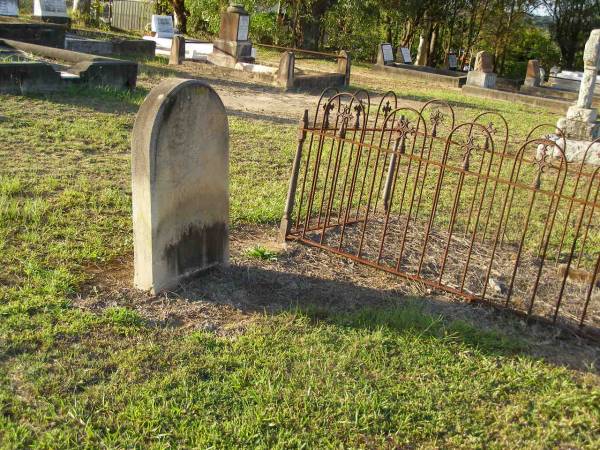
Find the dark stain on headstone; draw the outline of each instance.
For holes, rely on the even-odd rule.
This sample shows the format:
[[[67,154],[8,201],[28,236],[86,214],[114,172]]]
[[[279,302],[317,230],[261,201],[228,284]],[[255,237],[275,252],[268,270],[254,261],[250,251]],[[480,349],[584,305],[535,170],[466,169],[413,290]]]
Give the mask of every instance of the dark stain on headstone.
[[[212,266],[221,262],[227,240],[227,226],[223,223],[217,223],[210,226],[199,227],[192,225],[184,232],[177,243],[169,245],[165,250],[165,257],[170,272],[177,276],[185,275]]]

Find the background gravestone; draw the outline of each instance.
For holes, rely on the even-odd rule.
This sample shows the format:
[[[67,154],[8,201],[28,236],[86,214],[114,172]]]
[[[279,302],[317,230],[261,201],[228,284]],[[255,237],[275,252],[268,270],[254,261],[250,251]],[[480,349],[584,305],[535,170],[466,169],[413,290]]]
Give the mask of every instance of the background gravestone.
[[[387,43],[382,43],[379,47],[377,62],[378,65],[389,65],[394,63],[393,49],[391,44]]]
[[[397,59],[400,60],[401,63],[406,64],[411,64],[413,63],[410,51],[411,50],[405,47],[402,47],[398,49]]]
[[[492,89],[495,88],[497,75],[493,71],[493,56],[489,53],[485,51],[481,51],[477,53],[474,66],[474,70],[469,71],[467,75],[467,80],[466,84],[473,86]]]
[[[167,79],[153,89],[143,103],[136,118],[132,141],[132,188],[135,268],[134,287],[155,293],[177,287],[181,280],[211,266],[228,263],[228,215],[229,211],[228,166],[229,132],[226,112],[220,98],[211,87],[197,80]]]
[[[458,60],[456,54],[451,52],[448,56],[448,66],[449,70],[457,70],[458,66]]]
[[[18,16],[19,11],[18,8],[18,0],[0,0],[0,16]]]
[[[524,83],[524,86],[533,87],[539,87],[540,85],[541,77],[540,64],[539,60],[528,60],[526,76]]]
[[[34,17],[40,18],[42,20],[48,22],[64,24],[68,23],[70,19],[68,17],[65,0],[34,0]]]
[[[160,38],[173,38],[174,34],[174,30],[173,19],[171,16],[159,15],[152,15],[151,20],[151,31],[155,33],[155,37]]]
[[[234,59],[235,61],[248,62],[254,62],[254,58],[252,55],[252,44],[249,40],[249,27],[250,17],[242,5],[230,5],[221,16],[221,23],[220,27],[219,38],[214,40],[214,50]]]

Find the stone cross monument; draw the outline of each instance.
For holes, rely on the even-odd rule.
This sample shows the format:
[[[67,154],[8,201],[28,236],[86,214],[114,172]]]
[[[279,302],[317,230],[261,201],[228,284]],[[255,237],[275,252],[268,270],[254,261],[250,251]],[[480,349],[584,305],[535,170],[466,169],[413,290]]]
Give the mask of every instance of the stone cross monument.
[[[566,136],[575,139],[588,141],[593,140],[600,136],[600,126],[596,123],[597,115],[597,110],[592,107],[593,95],[600,62],[600,29],[595,29],[591,33],[584,50],[584,72],[580,87],[578,99],[576,105],[570,107],[567,112],[566,117],[559,119],[557,126],[562,129]]]

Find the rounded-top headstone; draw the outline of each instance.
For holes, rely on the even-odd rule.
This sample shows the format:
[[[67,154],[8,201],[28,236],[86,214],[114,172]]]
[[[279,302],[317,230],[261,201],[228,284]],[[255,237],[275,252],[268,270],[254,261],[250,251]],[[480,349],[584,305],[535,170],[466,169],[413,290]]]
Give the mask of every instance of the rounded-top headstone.
[[[214,265],[228,263],[228,214],[229,210],[228,165],[229,134],[227,117],[222,101],[211,87],[197,80],[168,79],[153,89],[143,103],[136,118],[132,141],[132,188],[135,268],[134,283],[137,288],[157,292],[177,287],[182,279]]]

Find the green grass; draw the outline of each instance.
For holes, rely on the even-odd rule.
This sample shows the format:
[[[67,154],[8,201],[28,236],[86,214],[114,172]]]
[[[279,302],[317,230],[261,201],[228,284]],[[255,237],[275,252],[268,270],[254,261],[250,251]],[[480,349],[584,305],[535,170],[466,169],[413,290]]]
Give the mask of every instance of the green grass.
[[[105,90],[76,90],[44,97],[0,97],[0,163],[0,448],[354,448],[441,447],[552,448],[562,446],[594,448],[600,444],[600,390],[595,377],[582,377],[529,356],[524,341],[463,322],[434,317],[421,310],[418,302],[382,309],[362,309],[354,313],[336,313],[319,307],[258,317],[247,330],[236,336],[220,337],[212,333],[155,327],[134,310],[113,306],[96,315],[73,308],[71,299],[81,290],[88,264],[102,265],[132,252],[131,228],[129,138],[137,108],[160,75],[142,75],[140,90],[132,95]],[[296,137],[295,127],[230,116],[231,148],[231,219],[233,224],[276,223],[281,214]],[[515,120],[534,124],[540,116],[497,102]],[[264,258],[271,251],[254,248],[251,257]],[[477,105],[460,109],[465,115]]]

